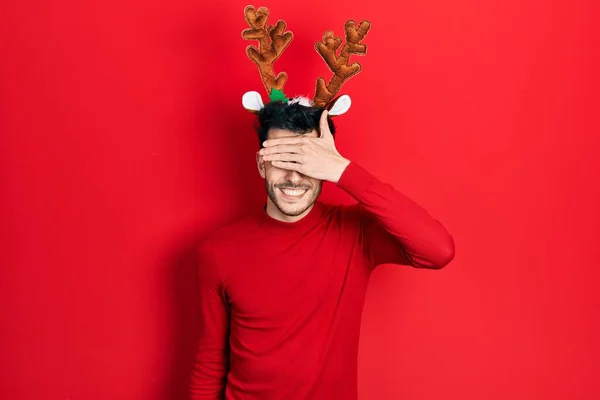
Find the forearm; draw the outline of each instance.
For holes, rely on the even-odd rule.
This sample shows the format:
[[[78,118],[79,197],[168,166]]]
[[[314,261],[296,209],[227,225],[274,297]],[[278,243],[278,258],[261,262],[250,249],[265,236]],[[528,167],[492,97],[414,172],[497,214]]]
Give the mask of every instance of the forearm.
[[[407,257],[412,265],[425,268],[441,268],[448,264],[454,257],[454,242],[453,238],[441,223],[430,215],[425,209],[389,184],[383,182],[355,162],[350,162],[336,184],[358,201],[360,207],[370,214],[378,224],[401,245]]]
[[[223,361],[222,355],[215,353],[210,353],[200,350],[197,355],[195,363],[192,370],[191,381],[189,389],[189,400],[223,400],[225,391],[227,368]]]

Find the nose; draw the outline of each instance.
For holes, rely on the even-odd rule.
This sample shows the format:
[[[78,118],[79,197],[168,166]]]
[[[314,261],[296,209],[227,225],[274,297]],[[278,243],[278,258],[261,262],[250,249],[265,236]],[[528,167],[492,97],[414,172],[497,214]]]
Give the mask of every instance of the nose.
[[[296,171],[288,170],[286,170],[286,173],[285,178],[290,181],[299,181],[304,179],[304,175]]]

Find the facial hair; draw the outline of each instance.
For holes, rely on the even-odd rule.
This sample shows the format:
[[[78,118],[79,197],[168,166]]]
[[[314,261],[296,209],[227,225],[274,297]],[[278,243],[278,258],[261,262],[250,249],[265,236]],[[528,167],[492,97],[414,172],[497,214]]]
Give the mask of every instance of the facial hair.
[[[283,215],[294,217],[300,215],[310,208],[315,203],[321,192],[322,188],[322,182],[320,182],[314,187],[309,187],[306,185],[295,185],[291,182],[277,185],[271,183],[265,180],[266,189],[269,197],[274,204]],[[302,208],[293,210],[294,211],[285,210],[285,205],[282,205],[276,193],[280,188],[301,189],[308,189],[304,196],[309,196],[308,200],[304,200],[306,205]]]

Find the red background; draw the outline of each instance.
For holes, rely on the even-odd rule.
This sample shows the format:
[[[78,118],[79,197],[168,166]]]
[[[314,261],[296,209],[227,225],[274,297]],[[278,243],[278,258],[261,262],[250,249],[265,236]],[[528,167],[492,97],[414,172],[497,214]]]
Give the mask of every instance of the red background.
[[[342,87],[355,100],[348,114],[337,118],[339,151],[358,162],[422,204],[451,230],[457,245],[456,259],[443,271],[422,271],[383,265],[374,275],[367,297],[360,350],[359,389],[361,399],[600,399],[599,359],[599,159],[598,11],[592,1],[430,1],[391,3],[352,0],[342,3],[309,1],[257,3],[271,8],[271,22],[283,17],[296,37],[274,68],[290,73],[286,93],[313,95],[316,76],[330,74],[312,46],[326,29],[341,36],[345,19],[369,19],[368,56],[360,58],[364,71]],[[207,2],[176,0],[111,0],[102,2],[13,0],[0,4],[1,63],[0,166],[0,303],[0,399],[183,399],[196,327],[194,319],[193,247],[204,234],[263,202],[266,194],[254,163],[257,142],[252,130],[253,116],[241,108],[241,95],[250,89],[264,93],[256,67],[245,56],[243,1]],[[349,201],[339,189],[326,184],[323,200]]]

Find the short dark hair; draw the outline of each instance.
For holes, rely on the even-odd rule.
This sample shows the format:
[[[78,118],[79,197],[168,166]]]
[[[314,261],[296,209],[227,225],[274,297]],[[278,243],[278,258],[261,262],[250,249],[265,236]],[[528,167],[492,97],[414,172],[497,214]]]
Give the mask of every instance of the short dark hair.
[[[302,105],[298,103],[286,104],[279,100],[267,103],[258,113],[258,120],[255,129],[258,135],[259,145],[262,149],[262,143],[267,139],[268,131],[272,128],[288,130],[300,134],[308,133],[315,130],[320,134],[320,119],[325,108],[321,107],[310,107]],[[327,118],[330,131],[335,139],[335,125],[329,115]]]

